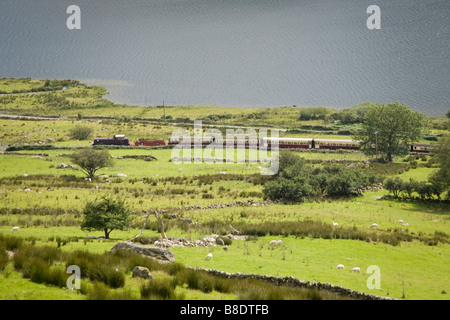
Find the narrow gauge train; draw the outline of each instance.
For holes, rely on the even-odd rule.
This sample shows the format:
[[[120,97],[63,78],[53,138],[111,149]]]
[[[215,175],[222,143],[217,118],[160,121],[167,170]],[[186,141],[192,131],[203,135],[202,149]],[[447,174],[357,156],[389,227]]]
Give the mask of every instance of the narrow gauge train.
[[[227,137],[189,137],[186,139],[182,137],[168,137],[167,145],[177,145],[181,143],[187,143],[193,146],[207,146],[215,142],[220,145],[226,146],[255,148],[262,147],[270,148],[276,140],[280,149],[303,149],[354,150],[360,150],[360,141],[356,140],[332,139],[295,138],[282,138],[265,137],[260,139],[256,138],[250,138],[247,136],[237,137],[235,136],[231,138]],[[93,145],[130,145],[129,139],[122,135],[116,135],[112,138],[95,138]],[[148,140],[139,139],[133,144],[136,146],[165,146],[166,142],[162,139]],[[432,150],[432,145],[424,144],[413,144],[409,146],[410,152],[417,153],[428,153]]]
[[[214,142],[220,145],[227,146],[259,147],[260,146],[270,148],[273,144],[277,140],[279,148],[288,148],[295,149],[299,148],[304,149],[339,149],[360,150],[359,141],[351,140],[316,139],[306,138],[275,138],[265,137],[260,139],[243,136],[244,137],[217,137],[219,138],[207,137],[200,138],[194,137],[190,137],[190,143],[194,146],[197,142],[197,145],[207,146]],[[176,145],[187,141],[189,144],[189,137],[185,140],[179,137],[169,137],[168,144],[171,145]]]
[[[115,135],[111,138],[94,138],[93,146],[100,145],[121,145],[128,146],[130,145],[129,138],[128,138],[124,135]]]
[[[245,137],[234,137],[230,138],[226,137],[221,137],[217,138],[211,137],[205,137],[199,138],[190,137],[190,140],[191,145],[195,145],[207,146],[216,141],[219,145],[228,146],[260,147],[259,146],[270,148],[274,141],[277,141],[279,149],[305,149],[352,150],[361,150],[360,141],[356,140],[334,139],[293,138],[284,137],[280,138],[266,137],[259,139],[250,139],[244,136]],[[410,152],[419,153],[428,153],[432,150],[432,145],[424,144],[412,144],[409,146]],[[189,141],[189,139],[185,140],[179,137],[168,137],[168,145],[176,145],[183,142]]]

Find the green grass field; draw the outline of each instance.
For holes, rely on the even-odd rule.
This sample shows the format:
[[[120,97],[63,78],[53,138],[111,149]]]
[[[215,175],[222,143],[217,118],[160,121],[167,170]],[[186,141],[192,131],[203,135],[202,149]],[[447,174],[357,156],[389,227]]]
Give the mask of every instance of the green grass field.
[[[59,119],[41,121],[0,119],[0,147],[10,145],[53,146],[59,149],[43,150],[24,150],[0,154],[0,235],[18,237],[35,246],[59,247],[62,252],[68,253],[80,250],[103,255],[117,243],[131,238],[140,233],[145,216],[141,211],[153,208],[164,209],[199,223],[187,226],[174,219],[165,218],[168,236],[196,240],[212,234],[225,234],[229,232],[228,226],[265,230],[263,234],[249,235],[248,241],[234,239],[227,252],[220,247],[172,247],[177,262],[183,265],[232,272],[290,276],[303,280],[330,283],[359,291],[398,299],[417,300],[448,300],[450,261],[448,254],[450,246],[450,205],[446,202],[388,198],[386,189],[365,191],[363,196],[337,199],[316,199],[294,204],[239,205],[210,209],[182,210],[183,206],[205,206],[264,200],[262,183],[271,177],[261,178],[261,163],[237,164],[173,163],[171,149],[137,148],[108,150],[113,159],[113,165],[97,171],[95,181],[89,182],[81,171],[75,168],[57,169],[58,164],[71,164],[70,155],[80,148],[91,148],[92,137],[110,137],[115,134],[126,134],[132,142],[140,138],[167,138],[178,126],[164,122],[136,121],[131,118],[160,119],[164,110],[160,107],[140,107],[116,105],[102,98],[106,92],[103,88],[78,85],[53,92],[38,92],[32,95],[25,92],[42,87],[43,81],[28,79],[0,79],[0,91],[15,95],[0,95],[0,113],[38,115],[60,115]],[[351,139],[351,136],[338,135],[339,125],[322,120],[299,121],[297,108],[250,109],[186,106],[166,106],[165,111],[175,122],[177,118],[201,119],[220,116],[217,124],[271,125],[299,130],[282,134],[294,137],[337,138]],[[113,230],[110,240],[87,240],[86,235],[102,236],[104,232],[80,230],[85,203],[106,194],[124,199],[132,211],[133,225],[128,231]],[[9,262],[0,275],[0,299],[53,300],[85,299],[93,296],[74,292],[54,286],[30,281]],[[408,159],[399,158],[394,164],[373,164],[365,169],[379,176],[426,181],[438,168],[427,165],[428,158],[418,160],[416,165],[410,164]],[[361,152],[307,152],[296,153],[315,165],[357,163],[370,159]],[[243,298],[242,293],[204,292],[177,285],[175,292],[186,299],[222,300]],[[125,272],[125,287],[111,290],[118,296],[139,299],[142,281]],[[368,289],[367,267],[377,265],[381,273],[381,289]],[[93,135],[89,140],[77,141],[70,138],[70,130],[79,124],[93,129]],[[142,237],[159,237],[156,218],[152,217]],[[121,158],[128,155],[153,155],[157,160]],[[167,272],[159,270],[154,273],[156,279],[174,279]],[[315,227],[299,235],[299,228],[307,228],[304,222],[314,222]],[[280,238],[284,244],[271,249],[269,241]],[[310,129],[301,126],[333,128],[331,131]],[[90,116],[118,117],[114,119],[86,119]],[[361,274],[349,272],[352,267],[361,267]],[[205,261],[205,255],[213,252],[213,260]],[[345,270],[336,269],[337,264],[345,264]],[[443,133],[445,129],[433,129],[432,133]],[[10,230],[15,226],[21,227],[17,233]],[[371,223],[378,223],[378,229],[371,228]],[[364,235],[358,241],[354,235]],[[333,221],[339,224],[332,228]]]

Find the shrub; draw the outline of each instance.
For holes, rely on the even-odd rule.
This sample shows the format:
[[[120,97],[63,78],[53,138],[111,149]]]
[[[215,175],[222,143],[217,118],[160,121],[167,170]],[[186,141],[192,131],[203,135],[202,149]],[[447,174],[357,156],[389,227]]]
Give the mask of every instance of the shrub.
[[[72,139],[79,140],[85,140],[89,139],[92,135],[93,133],[93,129],[89,127],[85,126],[76,126],[70,130],[70,136]]]
[[[4,270],[9,260],[8,254],[6,250],[5,249],[0,247],[0,273]]]
[[[280,154],[280,164],[279,171],[272,179],[265,183],[263,190],[264,196],[272,200],[283,200],[291,202],[302,201],[309,197],[316,196],[321,196],[338,197],[343,196],[347,197],[353,194],[359,194],[368,186],[379,181],[373,174],[369,176],[358,168],[346,168],[335,165],[314,168],[310,165],[306,165],[305,160],[295,155],[291,152]]]
[[[156,299],[175,300],[177,296],[176,297],[175,290],[175,286],[174,282],[167,279],[152,279],[141,285],[140,290],[141,298],[146,299]]]
[[[99,281],[113,288],[119,288],[124,286],[125,282],[125,277],[122,271],[115,271],[118,261],[115,259],[116,255],[102,255],[94,254],[84,251],[79,250],[71,253],[67,258],[66,267],[72,265],[76,265],[80,267],[81,277],[88,278],[93,281]]]
[[[10,236],[7,236],[3,234],[0,234],[0,244],[7,250],[12,251],[18,249],[22,247],[24,242],[22,238]]]
[[[82,289],[87,295],[86,299],[89,300],[135,300],[137,297],[129,290],[122,290],[118,291],[116,290],[112,290],[107,286],[103,283],[99,282],[95,282],[92,288],[87,288],[83,289],[83,281],[82,283]]]
[[[324,107],[310,107],[308,108],[302,108],[301,107],[299,120],[310,120],[325,119],[326,116],[332,112],[328,109]]]

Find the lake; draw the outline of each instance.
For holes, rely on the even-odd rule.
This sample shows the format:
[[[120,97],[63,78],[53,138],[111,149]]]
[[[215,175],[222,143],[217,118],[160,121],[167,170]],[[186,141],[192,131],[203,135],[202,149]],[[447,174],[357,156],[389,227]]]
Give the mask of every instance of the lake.
[[[156,0],[152,1],[88,0],[1,0],[0,5],[0,77],[21,77],[63,79],[77,79],[90,85],[100,85],[106,87],[109,93],[106,98],[118,103],[149,106],[162,105],[200,105],[235,107],[322,106],[339,109],[353,106],[366,101],[382,103],[398,101],[426,114],[441,116],[450,108],[450,2],[446,0],[336,0],[332,1],[318,0]],[[65,24],[70,15],[66,12],[68,5],[77,4],[81,10],[81,30],[69,30]],[[381,10],[381,30],[369,30],[365,24],[370,15],[366,12],[369,5],[378,5]]]

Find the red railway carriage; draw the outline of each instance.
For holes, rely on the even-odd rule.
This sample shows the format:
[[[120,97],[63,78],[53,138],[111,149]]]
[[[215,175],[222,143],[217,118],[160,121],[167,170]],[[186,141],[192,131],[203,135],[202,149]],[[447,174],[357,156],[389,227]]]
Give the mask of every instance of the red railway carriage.
[[[148,140],[140,139],[134,142],[135,146],[164,146],[166,145],[165,140],[161,139],[151,140]]]
[[[114,135],[114,137],[110,138],[94,138],[94,140],[93,145],[122,145],[129,146],[130,144],[129,139],[124,135]]]

